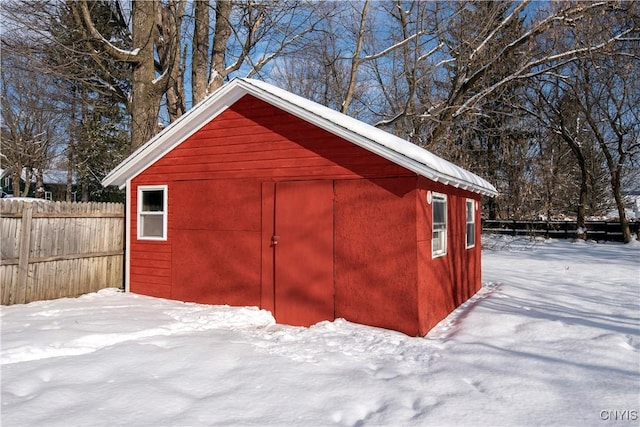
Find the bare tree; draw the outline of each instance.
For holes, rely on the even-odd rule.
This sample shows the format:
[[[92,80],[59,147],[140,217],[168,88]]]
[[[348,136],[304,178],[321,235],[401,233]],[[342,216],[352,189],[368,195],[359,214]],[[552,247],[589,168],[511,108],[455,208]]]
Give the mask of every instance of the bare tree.
[[[58,143],[60,114],[53,100],[55,88],[50,79],[35,72],[31,67],[30,58],[4,53],[0,70],[2,133],[1,138],[0,163],[10,171],[13,182],[13,196],[26,196],[30,193],[32,181],[36,180],[35,193],[36,197],[44,198],[43,172],[48,168],[53,156],[53,151]],[[25,187],[20,194],[20,181],[24,177]]]
[[[385,2],[353,1],[321,4],[316,10],[326,18],[322,23],[319,32],[301,55],[287,58],[279,62],[277,75],[271,77],[288,89],[355,117],[370,121],[376,121],[387,116],[389,109],[385,103],[397,103],[405,107],[407,102],[412,103],[414,87],[411,76],[404,72],[410,63],[418,63],[428,57],[430,53],[424,53],[422,58],[414,58],[416,47],[431,43],[435,36],[428,35],[427,26],[432,31],[431,9],[435,3],[421,2],[404,2],[395,0]],[[394,120],[388,120],[384,124],[391,125]],[[326,8],[332,8],[332,13],[327,13]],[[380,109],[386,112],[380,116]]]
[[[96,194],[96,184],[102,178],[94,175],[104,169],[109,170],[121,159],[124,152],[128,152],[128,146],[116,149],[103,150],[114,137],[109,127],[117,128],[117,133],[127,135],[130,123],[123,114],[130,90],[130,66],[113,61],[107,54],[101,53],[81,29],[76,28],[73,4],[57,1],[40,0],[36,2],[3,2],[0,7],[7,30],[2,39],[3,54],[29,58],[28,72],[20,72],[17,78],[22,79],[28,84],[30,73],[35,73],[49,83],[46,99],[59,111],[58,128],[60,146],[56,147],[55,168],[67,167],[67,200],[73,200],[72,193],[76,184],[82,188],[82,199],[105,200],[102,194]],[[111,40],[128,40],[128,29],[123,11],[118,8],[121,3],[99,0],[91,3],[91,7],[99,18],[95,23],[97,29],[103,33]],[[22,109],[27,108],[23,113],[29,115],[37,114],[24,105],[18,105],[10,99],[12,108]],[[110,111],[105,115],[99,120],[94,119],[99,111]],[[108,200],[120,199],[118,195]]]
[[[30,52],[35,60],[44,59],[43,50],[56,52],[56,59],[38,64],[40,70],[76,87],[75,128],[91,122],[92,108],[82,110],[81,105],[97,97],[128,107],[133,149],[157,133],[159,120],[173,121],[233,76],[261,76],[275,80],[294,92],[395,133],[482,174],[500,187],[503,197],[486,203],[490,217],[546,214],[576,206],[579,219],[587,215],[586,206],[593,205],[603,167],[611,171],[610,183],[623,182],[635,158],[634,129],[630,124],[638,112],[631,107],[637,100],[637,67],[628,66],[638,59],[638,2],[563,2],[499,1],[493,2],[355,1],[333,2],[226,0],[134,0],[127,6],[119,0],[40,1],[31,3],[6,0],[0,7],[10,13],[15,36],[1,42],[15,51]],[[545,213],[539,208],[540,191],[547,191]],[[83,135],[94,135],[84,129],[75,129],[75,146]],[[621,77],[604,84],[612,69]],[[540,90],[535,102],[524,96]]]
[[[80,0],[68,3],[73,14],[76,26],[83,30],[85,38],[98,45],[100,50],[87,53],[91,55],[97,55],[102,51],[117,61],[130,63],[132,68],[131,81],[132,88],[128,103],[128,108],[132,117],[131,128],[132,148],[136,148],[149,139],[157,132],[157,125],[161,99],[164,93],[163,89],[167,86],[173,61],[167,61],[160,77],[156,76],[155,55],[155,41],[157,37],[156,17],[163,14],[159,13],[160,4],[158,0],[136,1],[132,3],[131,12],[132,29],[130,46],[118,46],[99,31],[94,22],[89,4],[86,0]],[[168,52],[172,47],[164,47]]]
[[[449,27],[442,37],[443,47],[432,59],[439,59],[430,69],[433,75],[442,76],[440,88],[435,87],[419,115],[426,120],[428,128],[427,144],[430,148],[483,174],[502,189],[503,197],[493,203],[506,202],[506,207],[516,214],[526,205],[525,200],[534,196],[534,177],[514,180],[521,173],[536,173],[527,170],[537,152],[535,147],[525,148],[536,140],[536,133],[528,134],[526,122],[518,112],[525,101],[523,96],[536,78],[564,73],[571,64],[577,64],[586,57],[608,56],[613,50],[627,48],[632,40],[637,40],[638,23],[632,19],[620,21],[619,16],[634,16],[634,5],[613,2],[567,3],[552,3],[548,11],[538,6],[536,15],[524,19],[529,5],[527,1],[519,3],[503,2],[481,3],[460,2],[454,10],[442,9]],[[574,154],[578,165],[584,168],[581,198],[576,205],[584,207],[588,182],[594,178],[587,168],[592,159],[586,158],[583,138],[592,138],[588,135],[572,132],[569,117],[559,110],[556,129]],[[468,142],[487,139],[483,151]],[[597,37],[593,36],[597,28],[608,28],[608,32],[599,32]],[[486,168],[476,162],[472,159],[486,159]],[[583,223],[585,212],[579,208],[578,215]],[[438,73],[438,67],[448,70],[448,74]],[[394,119],[407,113],[402,111],[393,115]],[[599,17],[600,23],[594,26],[593,17]],[[566,80],[571,80],[571,73],[566,73]],[[493,215],[494,206],[488,211]]]
[[[548,79],[544,78],[538,86],[532,91],[535,99],[531,100],[531,108],[524,107],[531,116],[537,118],[539,122],[548,132],[548,141],[540,141],[540,161],[543,165],[542,172],[547,216],[551,219],[555,200],[563,198],[558,188],[566,185],[567,181],[571,182],[571,165],[575,164],[579,169],[579,193],[576,213],[577,217],[578,238],[586,238],[586,209],[589,193],[590,169],[588,165],[589,160],[586,151],[588,135],[583,130],[584,117],[579,114],[579,107],[575,99],[564,87],[560,78],[556,77]],[[557,156],[556,153],[563,153],[563,145],[567,147],[572,155],[573,162],[568,163],[560,161],[567,156]]]
[[[625,244],[631,240],[631,236],[622,195],[622,184],[627,168],[640,154],[640,72],[637,65],[640,60],[640,31],[637,27],[618,43],[605,50],[595,50],[587,52],[577,63],[577,74],[566,80],[585,119],[585,124],[596,141],[608,169],[612,196],[615,201]],[[588,14],[590,31],[576,29],[577,36],[592,40],[591,44],[611,38],[612,33],[618,33],[621,28],[632,28],[640,23],[640,10],[637,3],[621,6],[612,12],[611,20],[599,14]]]
[[[292,54],[281,58],[276,62],[269,77],[283,87],[306,98],[322,104],[336,110],[341,110],[344,100],[349,70],[344,60],[343,43],[350,33],[346,28],[350,28],[348,17],[355,11],[348,2],[319,2],[317,6],[317,14],[327,17],[319,26],[319,30],[310,35],[310,39],[304,50]]]
[[[631,236],[622,195],[622,184],[624,173],[630,157],[640,155],[640,116],[639,111],[640,99],[637,94],[640,89],[637,84],[640,75],[630,70],[630,65],[622,66],[621,73],[603,75],[596,67],[589,64],[582,64],[580,79],[576,88],[581,98],[581,108],[586,118],[586,122],[597,141],[601,151],[605,157],[610,176],[610,185],[620,220],[624,243],[631,242]]]
[[[617,42],[621,42],[630,34],[638,30],[632,26],[620,26],[606,38],[584,46],[576,39],[574,46],[552,45],[544,44],[541,38],[551,31],[570,31],[582,22],[588,13],[606,13],[616,3],[610,2],[588,2],[552,3],[550,11],[544,12],[539,9],[539,15],[520,33],[513,33],[511,37],[502,38],[505,29],[522,18],[529,1],[524,1],[513,6],[509,3],[505,3],[500,14],[495,15],[496,22],[486,34],[475,40],[467,55],[455,58],[457,72],[445,100],[424,113],[425,117],[435,119],[436,124],[432,132],[432,139],[437,140],[444,132],[451,121],[465,112],[475,109],[481,101],[502,87],[514,81],[529,79],[534,76],[551,72],[564,64],[577,60],[583,53],[603,50]],[[506,57],[520,59],[509,72],[487,85],[485,77],[502,64]]]
[[[355,117],[369,121],[430,149],[487,177],[501,189],[502,197],[487,202],[489,217],[551,214],[554,206],[566,206],[560,201],[549,202],[547,212],[539,212],[539,168],[558,165],[544,165],[541,151],[544,131],[524,105],[528,102],[525,96],[537,79],[551,79],[585,56],[621,45],[638,29],[633,20],[616,25],[608,25],[620,11],[629,9],[629,5],[610,2],[533,3],[527,0],[519,2],[429,2],[392,0],[384,2],[342,2],[333,19],[328,19],[316,39],[316,46],[307,50],[304,56],[280,61],[276,78],[291,90]],[[563,114],[568,105],[549,99],[548,115],[556,107],[554,126],[567,140],[561,150],[554,150],[558,161],[571,166],[565,181],[553,183],[561,175],[549,174],[548,190],[555,185],[563,186],[568,198],[566,205],[585,206],[587,190],[593,187],[595,157],[585,151],[579,138],[593,138],[586,134],[574,134],[576,121]],[[600,15],[612,31],[598,38],[577,36],[577,29],[588,32],[591,26],[590,15]],[[584,168],[582,194],[573,198],[575,172],[579,169]],[[578,159],[572,164],[566,154],[571,152]],[[581,208],[577,213],[582,223],[586,212]]]
[[[305,1],[257,2],[250,0],[189,1],[185,0],[133,0],[127,8],[118,0],[71,0],[64,2],[49,0],[26,2],[8,0],[2,4],[3,12],[8,16],[15,31],[29,34],[29,40],[21,42],[18,36],[11,42],[36,52],[56,44],[66,53],[68,68],[62,61],[53,66],[41,64],[40,69],[70,80],[83,79],[83,84],[93,84],[96,90],[116,92],[131,114],[131,144],[133,150],[149,139],[159,130],[158,120],[174,120],[234,75],[251,76],[261,72],[273,59],[300,49],[307,35],[313,32],[324,16],[315,14],[316,5]],[[52,29],[56,25],[76,34],[73,43],[60,43]],[[77,67],[80,63],[89,70],[102,70],[99,79],[94,72],[79,73]],[[185,79],[185,73],[191,72],[191,79]],[[123,77],[122,70],[128,70],[129,74]],[[191,45],[191,56],[185,50]],[[193,86],[186,87],[190,80]]]

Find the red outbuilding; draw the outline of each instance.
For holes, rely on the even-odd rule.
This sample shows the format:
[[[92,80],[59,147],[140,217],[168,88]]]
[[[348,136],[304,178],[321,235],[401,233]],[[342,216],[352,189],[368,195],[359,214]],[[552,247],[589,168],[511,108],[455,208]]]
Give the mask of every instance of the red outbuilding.
[[[497,190],[487,181],[405,140],[266,83],[250,79],[236,79],[222,87],[137,150],[104,179],[103,185],[118,185],[127,191],[126,289],[131,292],[183,301],[260,307],[271,311],[278,323],[307,326],[323,320],[342,318],[359,323],[397,330],[413,336],[424,334],[481,287],[480,195],[494,196]]]

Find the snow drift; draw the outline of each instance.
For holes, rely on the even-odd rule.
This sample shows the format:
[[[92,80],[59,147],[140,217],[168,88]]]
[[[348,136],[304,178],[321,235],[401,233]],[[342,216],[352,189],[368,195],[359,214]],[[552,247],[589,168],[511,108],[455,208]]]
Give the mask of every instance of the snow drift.
[[[76,298],[2,307],[2,426],[77,426],[152,425],[156,426],[253,425],[594,425],[613,421],[627,425],[638,420],[640,384],[640,245],[603,244],[502,238],[485,240],[483,289],[424,337],[415,337],[338,320],[303,328],[275,324],[270,313],[256,308],[198,305],[122,293],[112,289]]]

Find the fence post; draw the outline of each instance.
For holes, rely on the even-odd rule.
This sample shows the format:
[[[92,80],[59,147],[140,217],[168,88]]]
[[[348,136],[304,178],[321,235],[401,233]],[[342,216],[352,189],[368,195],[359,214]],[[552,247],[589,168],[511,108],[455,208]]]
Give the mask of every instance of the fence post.
[[[15,291],[16,295],[15,296],[11,295],[10,304],[21,303],[25,303],[28,277],[31,235],[31,227],[33,211],[33,207],[29,204],[23,211],[21,222],[21,228],[19,252],[18,277]]]

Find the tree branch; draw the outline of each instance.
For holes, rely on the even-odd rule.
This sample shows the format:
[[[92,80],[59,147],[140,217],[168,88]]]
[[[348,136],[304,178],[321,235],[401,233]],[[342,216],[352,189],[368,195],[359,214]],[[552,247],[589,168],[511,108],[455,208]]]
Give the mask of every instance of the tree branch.
[[[138,62],[138,55],[139,49],[137,48],[133,50],[123,50],[114,45],[104,38],[100,32],[96,29],[90,14],[86,0],[81,0],[79,3],[81,13],[82,21],[91,36],[102,45],[107,53],[116,60],[133,63]]]

